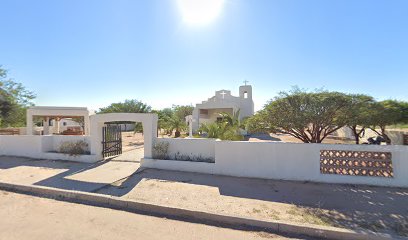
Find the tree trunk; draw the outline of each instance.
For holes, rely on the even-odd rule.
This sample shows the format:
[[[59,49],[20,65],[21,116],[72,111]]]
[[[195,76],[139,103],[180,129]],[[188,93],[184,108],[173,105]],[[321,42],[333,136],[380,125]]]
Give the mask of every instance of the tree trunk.
[[[175,132],[175,138],[177,138],[181,136],[180,132],[181,131],[177,130]]]
[[[360,142],[360,135],[357,130],[357,126],[355,125],[353,126],[351,126],[350,129],[352,130],[355,140],[355,144],[359,144]]]
[[[387,145],[391,145],[391,140],[387,134],[385,132],[385,127],[380,127],[381,129],[381,134],[385,141]]]
[[[355,145],[356,143],[357,145],[360,144],[360,139],[358,138],[360,138],[358,134],[354,134],[355,141]]]

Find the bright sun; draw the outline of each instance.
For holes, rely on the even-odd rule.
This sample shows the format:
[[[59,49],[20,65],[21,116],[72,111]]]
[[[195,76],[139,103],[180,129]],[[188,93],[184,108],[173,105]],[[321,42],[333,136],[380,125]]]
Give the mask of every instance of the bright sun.
[[[194,25],[205,25],[210,23],[220,15],[222,9],[224,4],[224,0],[177,0],[179,9],[180,9],[183,19],[187,24]]]

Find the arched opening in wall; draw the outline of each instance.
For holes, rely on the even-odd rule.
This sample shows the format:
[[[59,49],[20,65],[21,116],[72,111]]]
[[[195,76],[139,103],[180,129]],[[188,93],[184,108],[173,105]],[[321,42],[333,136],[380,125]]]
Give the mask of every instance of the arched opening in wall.
[[[59,119],[56,123],[54,120],[54,122],[56,126],[58,123],[59,134],[64,135],[84,135],[85,133],[85,122],[84,117],[67,117]]]
[[[85,135],[85,120],[83,116],[34,116],[33,119],[34,130],[33,133],[35,135]]]
[[[143,157],[144,145],[143,127],[141,122],[123,121],[116,121],[112,122],[105,122],[102,131],[102,138],[103,156],[105,159],[109,159],[127,161],[139,161]]]
[[[248,92],[246,90],[243,95],[245,100],[246,99],[248,98]]]

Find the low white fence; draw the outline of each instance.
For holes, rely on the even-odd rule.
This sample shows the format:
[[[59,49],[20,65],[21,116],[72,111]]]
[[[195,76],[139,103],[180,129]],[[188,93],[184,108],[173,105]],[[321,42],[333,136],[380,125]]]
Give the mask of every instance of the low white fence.
[[[157,138],[155,142],[158,143],[164,142],[169,143],[167,156],[168,155],[170,159],[174,159],[178,157],[188,157],[194,159],[205,159],[209,160],[210,159],[215,160],[215,145],[216,139],[192,138]]]
[[[248,142],[214,141],[214,153],[215,163],[211,163],[165,160],[143,159],[142,166],[147,167],[163,169],[186,171],[243,177],[247,177],[271,179],[277,179],[334,183],[364,184],[382,186],[408,187],[408,147],[391,145],[390,146],[327,144],[279,143],[281,142]],[[321,173],[320,164],[320,158],[321,150],[330,150],[368,152],[390,152],[392,155],[392,165],[393,177],[355,176]],[[172,151],[189,151],[192,155],[199,145],[193,147],[198,141],[195,142],[190,139],[185,139],[181,141],[174,139],[168,139],[169,145]],[[207,149],[211,147],[210,143],[206,148]]]
[[[91,144],[89,136],[61,136],[55,135],[39,136],[33,135],[31,136],[27,135],[23,136],[15,135],[10,136],[0,136],[0,155],[7,156],[14,156],[27,157],[41,159],[66,160],[70,161],[85,162],[95,162],[98,160],[95,155],[79,155],[71,156],[68,154],[58,153],[58,149],[62,142],[74,142],[82,140],[88,143],[90,149]]]

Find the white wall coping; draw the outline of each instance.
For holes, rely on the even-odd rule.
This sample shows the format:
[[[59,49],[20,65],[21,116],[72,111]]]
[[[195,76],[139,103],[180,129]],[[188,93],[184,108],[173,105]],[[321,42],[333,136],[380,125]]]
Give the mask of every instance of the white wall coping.
[[[188,141],[192,140],[195,141],[195,140],[200,141],[214,141],[214,142],[218,140],[214,138],[193,138],[195,137],[191,138],[188,137],[184,138],[166,138],[158,137],[155,139],[159,140],[163,140],[176,141],[185,141],[189,140]]]
[[[210,174],[218,174],[215,163],[201,162],[184,161],[176,160],[164,160],[156,159],[142,158],[140,163],[141,167],[148,168],[153,168],[158,169],[169,170],[189,172],[203,173]]]
[[[54,106],[33,106],[28,108],[28,109],[39,110],[84,110],[88,111],[89,110],[85,107],[70,107]]]

